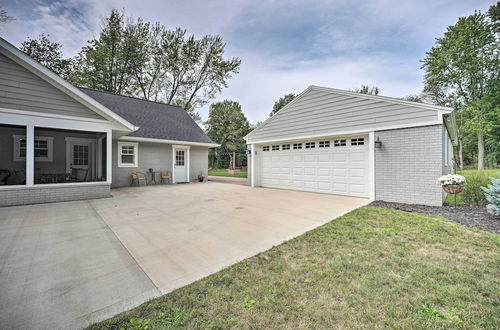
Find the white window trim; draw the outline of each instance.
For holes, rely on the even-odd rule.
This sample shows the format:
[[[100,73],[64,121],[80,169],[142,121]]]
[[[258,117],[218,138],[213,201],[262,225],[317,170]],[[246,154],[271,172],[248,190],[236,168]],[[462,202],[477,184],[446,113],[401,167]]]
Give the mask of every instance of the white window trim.
[[[117,150],[118,156],[118,167],[138,167],[138,143],[130,142],[118,142],[118,146]],[[122,162],[122,146],[133,146],[134,148],[134,162],[133,164],[123,163]]]
[[[36,157],[33,159],[37,162],[53,162],[53,137],[35,136],[34,140],[40,140],[47,141],[47,151],[48,149],[47,157]],[[13,161],[17,162],[26,161],[26,157],[19,157],[20,145],[20,139],[26,139],[26,135],[13,135]]]

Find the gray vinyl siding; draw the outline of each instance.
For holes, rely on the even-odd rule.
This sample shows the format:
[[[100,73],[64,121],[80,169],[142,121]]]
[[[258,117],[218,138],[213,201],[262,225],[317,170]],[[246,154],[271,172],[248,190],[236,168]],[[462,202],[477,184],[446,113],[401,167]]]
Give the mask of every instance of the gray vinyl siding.
[[[89,118],[104,119],[102,117],[67,95],[36,75],[2,54],[0,54],[0,108],[4,108],[39,112],[51,114],[74,116]]]
[[[380,131],[375,132],[375,138],[379,138],[382,143],[382,148],[375,148],[375,199],[392,202],[441,206],[443,201],[443,193],[441,188],[436,182],[437,178],[442,175],[443,166],[443,136],[442,125],[428,126]]]
[[[298,100],[282,110],[271,119],[249,135],[248,139],[249,143],[268,140],[274,140],[313,135],[334,135],[338,133],[354,131],[369,131],[396,125],[415,125],[437,121],[438,117],[436,110],[401,104],[394,103],[383,100],[365,98],[353,95],[346,95],[332,91],[318,90],[313,88],[301,96]]]
[[[172,145],[161,143],[139,142],[138,147],[138,167],[118,167],[118,145],[117,141],[113,141],[112,159],[112,187],[121,187],[130,185],[131,176],[131,171],[136,171],[145,173],[152,167],[155,171],[168,170],[172,176]],[[195,180],[201,171],[206,176],[208,169],[208,147],[190,147],[190,181]]]

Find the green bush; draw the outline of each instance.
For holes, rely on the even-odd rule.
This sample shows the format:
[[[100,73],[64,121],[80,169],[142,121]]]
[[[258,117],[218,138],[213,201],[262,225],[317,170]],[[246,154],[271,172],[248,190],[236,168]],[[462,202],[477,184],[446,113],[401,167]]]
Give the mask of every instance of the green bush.
[[[486,187],[490,182],[488,175],[484,172],[479,172],[469,173],[466,178],[466,182],[464,191],[462,194],[461,198],[465,205],[466,204],[480,206],[486,205],[487,203],[483,189],[480,187]]]

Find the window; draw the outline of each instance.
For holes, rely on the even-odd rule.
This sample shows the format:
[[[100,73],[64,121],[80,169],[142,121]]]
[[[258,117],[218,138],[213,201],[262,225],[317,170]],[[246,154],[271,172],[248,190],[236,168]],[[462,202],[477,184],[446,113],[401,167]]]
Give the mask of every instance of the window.
[[[330,147],[330,141],[320,141],[319,143],[319,147],[322,148],[326,148]]]
[[[263,146],[263,151],[269,151],[270,149],[270,147],[268,146]]]
[[[316,148],[315,147],[315,142],[306,142],[305,144],[305,148],[308,149]]]
[[[364,138],[354,138],[352,139],[351,140],[351,145],[353,146],[360,145],[364,145]]]
[[[295,143],[293,144],[293,148],[294,150],[301,149],[302,149],[302,143]]]
[[[42,162],[52,162],[53,148],[53,137],[49,137],[35,136],[34,145],[34,153],[35,161]],[[26,137],[23,135],[14,135],[14,150],[13,161],[26,161]]]
[[[185,164],[185,150],[176,150],[175,155],[176,159],[175,160],[175,166],[184,166]]]
[[[132,143],[118,142],[118,167],[138,167],[138,143]],[[84,156],[84,150],[83,152],[83,158]],[[76,157],[75,160],[76,162]]]
[[[82,166],[88,166],[89,164],[89,146],[87,145],[74,145],[73,148],[73,165]]]
[[[282,150],[290,150],[290,144],[285,144],[283,145],[282,146]]]
[[[273,151],[275,151],[279,150],[279,145],[273,145],[272,148]]]
[[[342,146],[346,146],[346,140],[344,139],[342,140],[334,140],[334,146],[337,147]]]

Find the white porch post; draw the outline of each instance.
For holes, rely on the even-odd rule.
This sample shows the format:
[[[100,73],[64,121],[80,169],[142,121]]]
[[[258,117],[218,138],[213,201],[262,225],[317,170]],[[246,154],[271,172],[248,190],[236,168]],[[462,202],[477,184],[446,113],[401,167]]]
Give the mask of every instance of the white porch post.
[[[34,125],[28,124],[26,127],[26,173],[25,177],[27,186],[34,186]]]
[[[375,200],[376,196],[375,195],[375,132],[373,132],[375,131],[369,132],[369,140],[368,138],[369,144],[369,199],[371,200]]]
[[[111,184],[112,180],[112,130],[108,130],[106,133],[106,182],[110,184]]]
[[[251,165],[251,187],[255,187],[255,145],[253,144],[251,144]]]

